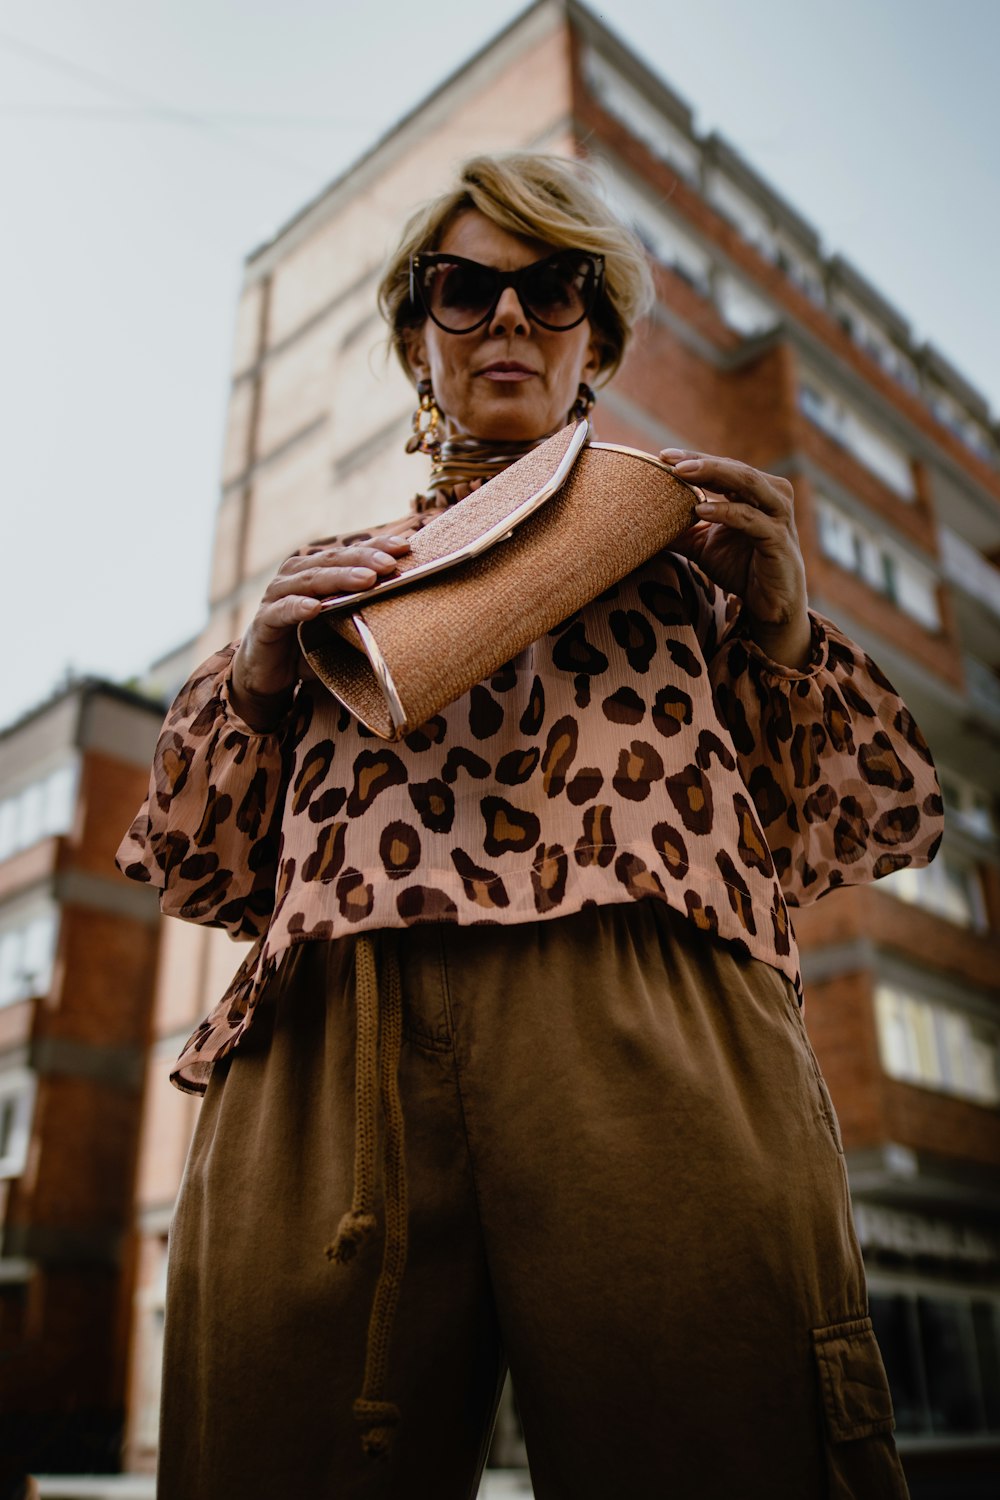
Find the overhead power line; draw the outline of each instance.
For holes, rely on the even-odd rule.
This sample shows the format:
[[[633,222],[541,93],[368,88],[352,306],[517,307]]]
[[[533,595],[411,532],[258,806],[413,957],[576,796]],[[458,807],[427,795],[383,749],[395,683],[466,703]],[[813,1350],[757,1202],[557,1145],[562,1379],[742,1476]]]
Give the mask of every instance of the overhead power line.
[[[230,133],[223,124],[224,116],[182,108],[74,61],[6,32],[0,31],[0,48],[28,59],[38,65],[76,80],[112,99],[127,104],[141,115],[199,130],[235,148],[259,157],[266,157],[286,171],[290,169],[308,176],[315,183],[316,170],[306,164]],[[71,110],[72,106],[52,108]]]
[[[151,105],[119,106],[42,104],[25,101],[0,105],[0,117],[32,116],[37,117],[65,117],[92,119],[97,122],[133,122],[137,119],[158,120],[164,123],[230,125],[252,127],[325,130],[330,129],[377,129],[382,122],[370,119],[323,116],[303,116],[241,112],[203,112],[193,117],[184,111],[171,109],[167,114],[161,107]]]

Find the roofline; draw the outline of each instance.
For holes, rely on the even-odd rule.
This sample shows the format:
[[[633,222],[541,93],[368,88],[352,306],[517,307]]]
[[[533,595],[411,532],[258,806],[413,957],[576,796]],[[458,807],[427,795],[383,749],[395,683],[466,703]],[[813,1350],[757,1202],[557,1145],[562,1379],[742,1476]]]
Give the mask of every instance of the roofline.
[[[708,163],[718,167],[733,181],[734,185],[748,193],[761,207],[765,205],[779,225],[784,229],[810,253],[822,256],[821,235],[788,201],[742,154],[727,138],[717,131],[711,131],[701,142]]]
[[[128,706],[148,712],[162,718],[165,706],[161,699],[152,698],[122,684],[98,677],[88,675],[73,680],[54,689],[50,696],[28,709],[9,724],[0,728],[0,745],[68,699],[78,697],[82,707],[88,699],[98,696],[111,698]]]
[[[691,107],[581,0],[533,0],[392,125],[376,141],[281,225],[272,236],[250,251],[244,259],[245,284],[268,273],[267,257],[281,258],[281,245],[309,220],[325,202],[352,184],[463,78],[514,35],[546,12],[563,22],[584,41],[597,46],[700,150],[704,162],[724,172],[774,218],[816,260],[830,288],[844,291],[882,322],[891,337],[1000,438],[1000,423],[993,417],[988,399],[931,343],[917,347],[910,321],[839,251],[826,252],[821,234],[718,130],[699,135]],[[710,202],[703,184],[697,191]]]
[[[244,263],[247,269],[307,217],[324,199],[343,186],[383,151],[462,77],[536,13],[545,9],[561,8],[567,16],[577,7],[573,0],[534,0],[499,31],[495,33],[474,53],[453,70],[434,88],[384,132],[374,143],[310,199],[267,240],[262,242],[246,255]]]

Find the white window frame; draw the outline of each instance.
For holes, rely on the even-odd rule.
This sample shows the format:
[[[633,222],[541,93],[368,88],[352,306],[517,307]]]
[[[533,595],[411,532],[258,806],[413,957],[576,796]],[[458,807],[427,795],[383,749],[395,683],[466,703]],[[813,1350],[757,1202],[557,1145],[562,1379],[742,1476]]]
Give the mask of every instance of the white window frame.
[[[927,404],[936,418],[969,449],[989,461],[995,458],[993,446],[982,423],[968,412],[957,398],[936,382],[928,384],[926,392]]]
[[[906,903],[918,906],[958,925],[979,932],[988,931],[988,924],[981,882],[976,867],[972,862],[956,858],[950,849],[944,847],[930,865],[917,868],[907,867],[884,877],[878,882],[878,888]]]
[[[906,553],[869,529],[821,491],[815,500],[820,549],[824,556],[863,579],[868,585],[886,597],[903,612],[934,633],[941,632],[942,622],[937,596],[937,578],[932,570],[915,561]]]
[[[0,928],[0,1009],[32,997],[46,994],[51,987],[55,956],[59,939],[60,907],[49,895],[27,899],[8,915]],[[25,966],[29,946],[44,926],[45,930],[46,957],[42,965],[30,971]],[[10,966],[10,973],[5,972],[5,966]]]
[[[16,1178],[24,1171],[30,1139],[36,1089],[36,1075],[28,1068],[13,1068],[0,1071],[0,1110],[13,1103],[13,1121],[7,1141],[0,1140],[0,1179]]]
[[[835,291],[832,296],[831,310],[850,335],[852,341],[904,387],[912,392],[919,391],[919,377],[912,361],[878,322],[859,307],[851,298],[841,291]]]
[[[993,799],[986,789],[946,767],[939,767],[939,778],[945,802],[946,823],[950,817],[964,832],[980,840],[991,842],[997,838],[999,832]]]
[[[9,858],[47,837],[62,835],[70,832],[74,819],[80,772],[80,757],[76,754],[65,757],[8,794],[0,803],[0,860]]]
[[[674,270],[706,297],[711,295],[712,257],[708,250],[659,206],[602,163],[598,163],[597,170],[605,197],[618,216],[631,226],[651,255],[662,264]]]
[[[743,279],[728,272],[723,272],[716,277],[716,302],[725,324],[745,337],[751,337],[772,329],[780,320],[778,313],[771,303]]]
[[[874,1001],[876,1028],[881,1064],[886,1075],[896,1080],[989,1107],[1000,1107],[1000,1024],[953,1005],[949,1005],[894,984],[880,983],[875,987]]]
[[[586,86],[606,112],[621,123],[658,158],[695,185],[700,175],[701,155],[699,147],[659,109],[593,48],[588,46],[583,50],[582,69]]]
[[[717,168],[708,173],[707,196],[712,206],[735,227],[741,237],[772,264],[778,259],[779,245],[771,215],[749,195],[738,186],[723,170]]]
[[[846,449],[900,498],[908,503],[915,501],[914,477],[908,453],[851,404],[836,393],[819,377],[808,371],[803,371],[799,386],[799,407],[808,418]]]
[[[776,252],[775,262],[793,284],[808,296],[811,301],[821,307],[826,305],[827,298],[822,268],[819,262],[802,251],[779,229],[775,237]]]

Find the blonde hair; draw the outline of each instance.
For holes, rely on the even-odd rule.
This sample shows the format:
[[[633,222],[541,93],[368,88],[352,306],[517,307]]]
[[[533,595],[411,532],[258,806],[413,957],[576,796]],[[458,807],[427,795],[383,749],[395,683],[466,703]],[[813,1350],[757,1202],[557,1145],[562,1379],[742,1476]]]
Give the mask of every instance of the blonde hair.
[[[634,327],[653,302],[652,278],[641,243],[633,233],[615,217],[598,192],[594,173],[583,163],[547,154],[520,152],[500,156],[480,155],[461,166],[454,186],[416,211],[407,222],[399,243],[384,272],[378,291],[379,307],[390,328],[389,341],[410,380],[414,379],[407,357],[407,332],[424,323],[424,311],[409,301],[409,264],[411,255],[436,250],[450,225],[464,212],[474,208],[505,231],[562,248],[584,250],[604,257],[604,283],[589,319],[601,352],[600,370],[606,381],[619,368]]]

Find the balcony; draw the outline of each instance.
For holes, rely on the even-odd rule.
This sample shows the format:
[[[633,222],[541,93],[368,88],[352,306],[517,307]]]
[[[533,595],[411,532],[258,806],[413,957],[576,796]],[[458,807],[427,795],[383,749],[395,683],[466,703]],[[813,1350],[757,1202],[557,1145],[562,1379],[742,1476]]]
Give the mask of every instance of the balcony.
[[[1000,730],[1000,679],[991,667],[976,657],[967,655],[963,659],[969,707],[973,714],[983,720],[995,730]]]
[[[996,619],[1000,620],[1000,569],[994,566],[974,547],[950,528],[942,526],[939,531],[940,552],[944,575],[948,582],[965,593],[989,611]]]

